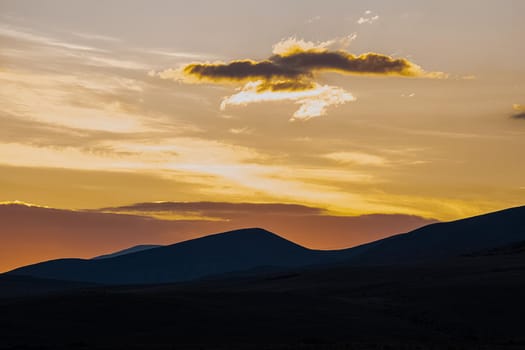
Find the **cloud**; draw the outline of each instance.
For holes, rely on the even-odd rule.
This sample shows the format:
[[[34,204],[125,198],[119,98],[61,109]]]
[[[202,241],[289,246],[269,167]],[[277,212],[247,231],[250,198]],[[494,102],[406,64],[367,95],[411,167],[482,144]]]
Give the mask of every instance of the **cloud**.
[[[88,40],[96,41],[113,42],[111,43],[123,41],[120,38],[104,35],[90,33],[74,32],[72,34],[80,38]]]
[[[446,74],[439,72],[426,72],[419,66],[409,60],[372,52],[356,55],[344,50],[358,36],[354,33],[344,37],[321,42],[306,41],[292,37],[283,40],[273,46],[273,53],[269,58],[262,60],[244,59],[227,62],[197,62],[188,64],[176,69],[168,69],[155,74],[164,79],[170,79],[186,83],[245,84],[238,92],[224,99],[221,104],[221,110],[230,105],[246,105],[253,102],[272,101],[293,101],[302,106],[294,114],[292,119],[307,119],[324,115],[329,106],[342,104],[355,100],[352,94],[338,87],[322,85],[317,82],[318,74],[325,72],[333,72],[346,75],[396,76],[403,77],[443,78]]]
[[[272,53],[275,55],[286,56],[295,53],[307,51],[314,52],[325,52],[329,50],[340,50],[348,48],[353,41],[357,39],[357,33],[353,33],[342,37],[337,37],[333,39],[325,41],[319,41],[315,42],[311,41],[307,41],[293,37],[283,39],[272,46]]]
[[[71,50],[84,51],[89,51],[104,52],[104,50],[97,48],[89,46],[70,43],[58,40],[54,38],[35,34],[26,31],[22,31],[14,29],[8,26],[0,26],[0,36],[5,36],[14,38],[33,42],[42,44]]]
[[[336,152],[325,155],[326,158],[334,160],[341,163],[348,163],[364,165],[382,166],[386,164],[387,160],[385,158],[378,156],[366,153],[358,152]]]
[[[251,129],[247,127],[242,127],[244,128],[233,128],[229,129],[229,132],[236,135],[240,135],[243,134],[248,135],[253,133],[253,129]]]
[[[357,24],[363,24],[368,23],[366,24],[371,24],[378,20],[379,19],[379,15],[375,14],[374,16],[372,13],[372,11],[368,10],[366,10],[363,16],[362,16],[357,20]]]
[[[318,15],[313,17],[306,20],[307,25],[308,24],[312,24],[313,23],[321,20],[321,16]]]
[[[187,52],[177,52],[161,49],[151,49],[147,50],[144,50],[144,52],[157,55],[170,57],[172,58],[193,59],[198,59],[209,58],[211,55],[195,53]]]
[[[239,92],[224,99],[221,104],[221,110],[223,110],[229,105],[245,105],[249,103],[271,101],[277,101],[290,100],[300,105],[299,109],[293,114],[292,120],[299,119],[307,119],[320,116],[326,114],[326,110],[330,106],[342,104],[355,100],[353,95],[340,88],[326,85],[322,86],[317,84],[312,89],[276,91],[260,90],[263,81],[247,83]]]
[[[364,75],[386,75],[410,77],[432,77],[417,65],[403,58],[394,58],[390,56],[376,53],[367,53],[356,56],[343,50],[330,51],[324,47],[328,42],[315,46],[311,45],[305,46],[300,40],[293,44],[279,45],[274,48],[278,53],[265,60],[257,61],[248,59],[232,61],[228,63],[194,63],[184,66],[182,70],[183,75],[176,77],[188,81],[194,81],[220,83],[225,82],[244,82],[262,79],[270,83],[276,81],[310,81],[316,72],[335,72],[343,74]]]
[[[511,118],[521,120],[525,120],[525,105],[517,104],[513,104],[513,109],[515,112],[511,117]]]
[[[284,216],[295,215],[320,215],[325,211],[319,208],[295,204],[273,203],[240,203],[218,202],[180,202],[160,201],[158,202],[149,202],[137,203],[126,206],[114,207],[97,209],[96,211],[117,213],[126,212],[132,212],[136,214],[147,213],[178,213],[179,215],[190,214],[194,216],[197,214],[207,218],[212,217],[225,220],[234,215],[240,216],[253,214],[266,215],[280,215]]]

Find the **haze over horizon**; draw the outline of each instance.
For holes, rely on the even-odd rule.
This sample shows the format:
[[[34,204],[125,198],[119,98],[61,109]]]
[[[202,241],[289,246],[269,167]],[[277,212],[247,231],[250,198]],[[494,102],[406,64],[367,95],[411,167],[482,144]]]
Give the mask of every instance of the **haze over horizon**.
[[[522,44],[524,1],[344,1],[161,1],[111,0],[95,6],[89,1],[46,0],[0,0],[0,218],[5,221],[0,230],[0,245],[6,247],[0,271],[37,259],[74,255],[85,257],[141,243],[168,243],[239,227],[262,226],[308,247],[330,249],[360,244],[435,222],[453,220],[525,204],[525,162],[521,153],[525,146],[525,48]]]

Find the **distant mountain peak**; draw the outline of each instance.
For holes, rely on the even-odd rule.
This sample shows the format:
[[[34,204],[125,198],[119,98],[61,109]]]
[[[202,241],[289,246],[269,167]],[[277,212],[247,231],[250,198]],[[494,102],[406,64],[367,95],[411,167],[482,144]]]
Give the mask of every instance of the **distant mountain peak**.
[[[111,253],[98,256],[92,258],[92,260],[106,259],[115,257],[128,254],[134,253],[146,250],[155,248],[162,247],[162,245],[144,244],[140,245],[137,245]]]

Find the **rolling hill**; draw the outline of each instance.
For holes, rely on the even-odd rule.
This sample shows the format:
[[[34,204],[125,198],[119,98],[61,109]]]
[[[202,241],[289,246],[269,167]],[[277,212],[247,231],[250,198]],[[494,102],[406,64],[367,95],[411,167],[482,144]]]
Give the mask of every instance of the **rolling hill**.
[[[265,230],[256,228],[238,230],[209,236],[184,242],[96,260],[72,259],[60,259],[27,266],[12,271],[7,274],[51,279],[108,284],[155,284],[194,280],[210,276],[253,270],[257,274],[257,268],[267,267],[273,270],[284,270],[292,268],[336,263],[346,265],[374,265],[415,264],[442,260],[518,242],[525,240],[525,206],[523,206],[451,222],[432,224],[410,232],[349,249],[333,251],[309,250]]]
[[[156,245],[151,244],[147,245],[138,245],[128,248],[111,253],[98,256],[91,258],[94,260],[111,258],[119,256],[133,253],[145,250],[161,247],[163,245]]]
[[[327,262],[332,258],[330,252],[309,250],[262,229],[253,228],[227,232],[170,245],[104,259],[91,260],[77,259],[59,259],[28,266],[10,272],[11,275],[22,275],[61,280],[83,281],[112,284],[135,284],[164,283],[196,279],[211,275],[247,270],[263,266],[271,266],[283,268],[309,265]]]
[[[405,234],[397,235],[358,247],[351,258],[352,262],[362,264],[389,264],[427,262],[454,257],[464,254],[468,254],[487,249],[495,248],[525,240],[525,206],[522,206],[455,221],[428,225]]]

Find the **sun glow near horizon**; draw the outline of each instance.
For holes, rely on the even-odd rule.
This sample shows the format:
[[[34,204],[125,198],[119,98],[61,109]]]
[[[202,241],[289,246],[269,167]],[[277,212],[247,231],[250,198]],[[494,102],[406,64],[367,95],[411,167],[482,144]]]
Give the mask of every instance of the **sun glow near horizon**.
[[[453,12],[431,11],[423,4],[411,4],[415,7],[364,9],[364,3],[345,4],[333,2],[334,7],[311,3],[317,12],[283,3],[283,15],[293,10],[300,20],[296,23],[277,20],[271,11],[255,4],[239,5],[239,18],[212,2],[206,10],[214,21],[190,20],[174,12],[168,21],[155,6],[145,12],[129,9],[130,20],[114,27],[119,14],[110,6],[96,29],[86,21],[100,11],[85,4],[55,0],[45,9],[35,2],[31,11],[19,3],[4,1],[0,5],[5,10],[0,27],[0,104],[0,193],[2,202],[18,199],[64,209],[108,207],[150,201],[280,202],[313,205],[344,216],[379,213],[415,215],[448,220],[522,204],[525,166],[519,154],[525,139],[521,106],[525,105],[525,70],[516,38],[523,28],[521,21],[502,22],[502,18],[515,19],[521,4],[478,7],[474,14],[466,2]],[[498,22],[498,36],[491,35],[485,25],[489,17]],[[260,32],[245,24],[261,25],[271,20],[275,25]],[[450,29],[436,33],[436,24],[445,21]],[[187,29],[199,26],[203,30],[190,33]],[[70,21],[56,13],[69,14]],[[487,52],[486,46],[499,49]]]

